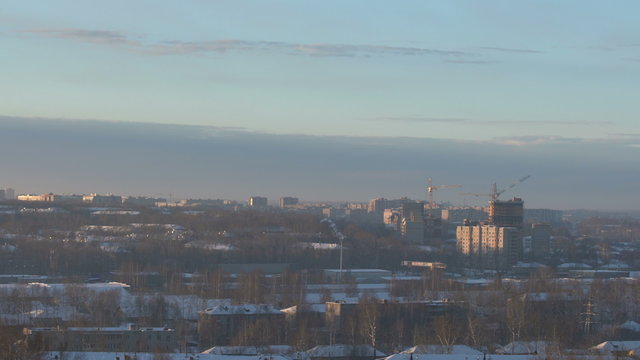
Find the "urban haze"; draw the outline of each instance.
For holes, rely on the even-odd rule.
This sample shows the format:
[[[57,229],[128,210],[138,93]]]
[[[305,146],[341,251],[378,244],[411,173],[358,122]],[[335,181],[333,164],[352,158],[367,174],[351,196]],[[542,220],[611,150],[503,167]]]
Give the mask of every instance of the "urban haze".
[[[411,0],[297,1],[69,1],[42,2],[9,0],[0,4],[0,286],[0,360],[637,360],[640,353],[640,126],[637,94],[640,77],[640,4],[636,2]]]

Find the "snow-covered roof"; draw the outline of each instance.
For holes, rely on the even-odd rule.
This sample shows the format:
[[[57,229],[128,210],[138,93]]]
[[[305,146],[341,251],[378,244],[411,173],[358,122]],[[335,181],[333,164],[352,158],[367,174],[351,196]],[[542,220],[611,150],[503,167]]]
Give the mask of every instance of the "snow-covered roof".
[[[488,285],[492,283],[494,281],[487,279],[483,278],[479,278],[477,279],[463,279],[455,280],[456,282],[461,283],[465,285]]]
[[[391,271],[383,269],[373,269],[369,268],[359,269],[355,268],[357,269],[324,269],[325,272],[338,273],[342,272],[343,273],[371,273],[375,274],[382,273],[386,274],[387,273],[391,273]]]
[[[433,344],[429,345],[418,345],[401,352],[408,354],[453,354],[476,355],[483,355],[482,352],[465,345],[453,345],[449,347],[437,344]]]
[[[139,211],[127,210],[99,210],[91,212],[91,215],[139,215],[140,213]]]
[[[633,321],[630,320],[618,326],[619,329],[628,330],[636,332],[640,332],[640,323]]]
[[[451,354],[424,354],[402,353],[398,353],[385,358],[385,360],[539,360],[538,355],[500,355],[490,354],[485,355]]]
[[[323,357],[321,358],[334,357],[343,357],[356,356],[360,357],[369,356],[373,356],[375,351],[376,356],[383,357],[387,355],[380,351],[368,345],[351,345],[337,344],[335,345],[319,345],[306,351],[310,358],[314,358]]]
[[[70,327],[65,330],[70,331],[84,332],[82,331],[90,332],[110,332],[133,331],[163,331],[172,332],[176,330],[168,328],[162,327],[139,327],[135,325],[131,324],[124,325],[115,327]]]
[[[247,355],[270,354],[275,354],[284,355],[293,353],[294,351],[292,347],[287,345],[273,345],[269,346],[216,346],[206,350],[201,353],[204,354],[229,355]]]
[[[150,223],[131,223],[130,225],[135,228],[161,228],[169,230],[184,230],[184,228],[182,225],[174,224],[170,224]]]
[[[562,269],[566,270],[571,269],[592,269],[592,267],[590,265],[582,263],[564,263],[557,266],[558,269]]]
[[[550,347],[557,345],[555,343],[547,341],[516,341],[508,344],[503,347],[496,350],[496,353],[501,354],[523,355],[530,354],[545,354]]]
[[[398,275],[394,276],[383,276],[382,279],[386,281],[419,281],[423,279],[421,276],[409,275]]]
[[[607,264],[600,267],[601,269],[614,270],[626,270],[630,268],[631,267],[627,264],[622,262],[614,262]]]
[[[131,231],[131,226],[124,225],[124,226],[101,225],[84,225],[79,228],[80,231],[93,231],[116,232],[127,232]]]
[[[183,246],[186,248],[197,248],[210,251],[227,251],[238,250],[235,246],[229,244],[219,243],[213,243],[205,241],[190,241]]]
[[[288,308],[282,309],[280,310],[285,313],[293,315],[299,312],[304,312],[325,313],[326,311],[326,304],[324,303],[320,303],[318,304],[307,304],[299,306],[293,306]]]
[[[577,299],[573,294],[564,292],[557,293],[541,292],[535,293],[527,293],[522,296],[522,301],[533,302],[540,302],[554,300],[573,301]]]
[[[340,249],[340,245],[339,244],[331,243],[309,242],[310,243],[304,242],[303,243],[299,243],[299,246],[303,248],[310,248],[314,250],[335,250]]]
[[[595,346],[590,349],[599,351],[608,352],[628,350],[632,350],[640,348],[640,341],[606,341]]]
[[[289,358],[278,355],[255,355],[251,356],[235,355],[199,354],[169,353],[159,354],[149,353],[97,352],[64,352],[64,357],[58,352],[47,352],[42,354],[41,360],[51,360],[67,358],[72,359],[95,360],[113,360],[117,358],[124,359],[126,354],[133,359],[140,360],[151,360],[158,359],[161,354],[163,359],[172,360],[290,360]]]
[[[220,305],[210,308],[206,309],[202,312],[208,315],[238,315],[242,314],[246,315],[259,314],[282,314],[282,312],[278,309],[272,305],[268,304],[255,304],[233,305],[223,304],[225,305]]]
[[[537,262],[524,262],[518,261],[514,266],[514,267],[523,268],[544,268],[548,266]]]
[[[85,287],[88,289],[95,291],[107,291],[117,289],[129,289],[130,285],[124,283],[118,282],[109,282],[107,283],[92,283],[82,284],[81,286]]]

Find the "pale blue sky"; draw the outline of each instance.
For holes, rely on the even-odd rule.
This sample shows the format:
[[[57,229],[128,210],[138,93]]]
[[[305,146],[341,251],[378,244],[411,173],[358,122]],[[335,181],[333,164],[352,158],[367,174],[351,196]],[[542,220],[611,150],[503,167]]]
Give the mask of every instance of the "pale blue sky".
[[[492,181],[503,185],[529,174],[533,177],[511,194],[522,196],[527,207],[637,209],[640,172],[640,20],[639,0],[615,1],[554,0],[382,1],[373,0],[273,1],[214,0],[0,1],[0,152],[4,153],[0,186],[12,186],[20,192],[106,192],[148,195],[170,193],[184,197],[212,197],[244,199],[251,195],[298,196],[304,200],[365,200],[379,196],[423,198],[428,176],[438,183],[463,184],[465,192],[487,192]],[[451,191],[440,198],[459,204],[470,201]]]
[[[236,127],[265,133],[364,136],[403,136],[474,140],[544,141],[553,137],[618,141],[621,134],[640,134],[638,95],[640,80],[640,2],[636,1],[417,1],[157,1],[19,1],[0,1],[0,115],[7,116],[151,122]]]

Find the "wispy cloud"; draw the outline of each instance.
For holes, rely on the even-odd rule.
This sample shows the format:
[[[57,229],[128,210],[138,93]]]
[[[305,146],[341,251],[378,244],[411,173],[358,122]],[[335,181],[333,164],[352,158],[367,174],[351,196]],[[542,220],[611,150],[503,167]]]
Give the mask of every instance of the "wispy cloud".
[[[44,37],[54,38],[67,39],[96,44],[123,45],[142,45],[140,42],[133,40],[128,36],[120,32],[103,30],[92,30],[72,28],[68,28],[66,29],[33,29],[20,31],[23,33]]]
[[[337,56],[380,55],[384,54],[397,55],[422,56],[426,55],[447,56],[463,56],[474,55],[470,53],[461,51],[433,49],[429,48],[407,47],[382,46],[374,45],[348,45],[312,44],[306,45],[296,44],[294,49],[308,55],[329,56]]]
[[[141,50],[154,55],[171,55],[214,52],[215,53],[223,53],[235,51],[280,51],[288,47],[286,43],[270,41],[255,41],[233,40],[218,40],[194,42],[184,41],[164,41],[146,46]]]
[[[588,138],[578,137],[568,137],[545,135],[530,135],[528,136],[521,136],[499,137],[494,138],[489,141],[490,143],[515,146],[528,146],[551,145],[565,144],[608,145],[620,145],[634,147],[640,147],[640,135],[636,136],[616,135],[611,135],[603,137]]]
[[[414,123],[448,123],[467,124],[473,121],[465,118],[458,118],[436,117],[408,117],[383,117],[361,118],[359,120],[374,122],[391,122]]]
[[[389,117],[383,117],[361,118],[358,120],[377,122],[391,122],[414,123],[444,123],[464,125],[494,125],[498,126],[503,125],[521,126],[540,125],[577,126],[598,126],[613,125],[614,123],[610,121],[575,121],[553,120],[478,120],[466,118],[431,117],[409,116],[391,116]]]
[[[417,47],[387,46],[371,44],[294,43],[275,41],[253,41],[234,39],[220,39],[204,41],[192,41],[170,40],[155,42],[145,42],[139,37],[133,37],[125,33],[116,31],[68,28],[66,29],[33,29],[20,31],[22,33],[42,37],[72,40],[96,44],[126,46],[135,51],[151,55],[168,55],[240,52],[258,52],[281,53],[289,55],[301,55],[321,57],[368,57],[389,55],[394,56],[434,56],[452,58],[473,56],[478,55],[471,52],[454,50]]]
[[[475,122],[477,123],[485,125],[548,125],[571,126],[600,126],[613,125],[614,123],[610,121],[575,121],[553,120],[488,120],[484,121],[480,120]]]
[[[569,138],[557,136],[541,135],[533,135],[529,136],[498,137],[496,137],[488,142],[502,145],[517,146],[532,146],[539,145],[562,144],[569,144],[582,143],[584,139],[576,138]]]
[[[506,53],[510,53],[531,54],[538,54],[543,53],[543,51],[530,49],[513,48],[495,47],[480,47],[480,49],[493,51]]]
[[[413,47],[401,47],[370,45],[334,44],[307,44],[270,41],[219,40],[193,42],[181,41],[167,41],[152,45],[147,49],[153,54],[180,54],[213,52],[220,53],[235,51],[249,51],[280,52],[292,55],[347,57],[364,57],[382,55],[395,55],[418,56],[432,55],[439,56],[468,56],[473,54],[467,52]]]
[[[485,60],[470,60],[454,59],[452,60],[446,60],[445,62],[453,64],[464,64],[483,65],[493,64],[497,63],[497,61]]]
[[[611,137],[618,138],[619,138],[640,139],[640,133],[613,133],[608,135]]]

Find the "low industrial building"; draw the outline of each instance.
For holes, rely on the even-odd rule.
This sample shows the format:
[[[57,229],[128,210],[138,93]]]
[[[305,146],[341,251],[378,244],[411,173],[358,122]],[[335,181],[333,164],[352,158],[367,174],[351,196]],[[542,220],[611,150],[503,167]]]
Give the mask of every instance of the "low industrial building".
[[[167,328],[141,327],[132,324],[120,327],[72,327],[64,329],[60,328],[25,328],[23,332],[30,348],[39,351],[60,351],[123,352],[173,352],[177,347],[177,338],[175,330]]]

